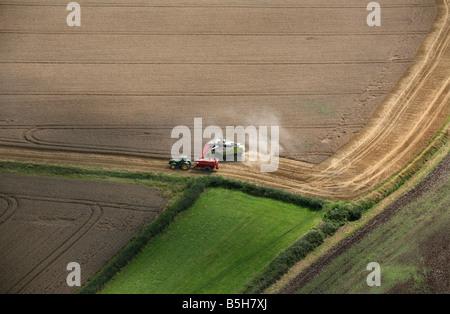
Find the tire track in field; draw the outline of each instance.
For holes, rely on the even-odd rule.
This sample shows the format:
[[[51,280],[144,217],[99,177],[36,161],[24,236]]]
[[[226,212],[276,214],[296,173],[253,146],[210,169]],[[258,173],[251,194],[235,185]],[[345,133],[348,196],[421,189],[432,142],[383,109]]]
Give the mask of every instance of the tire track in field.
[[[29,129],[24,132],[24,140],[32,144],[43,146],[48,146],[44,147],[49,149],[58,148],[63,148],[69,150],[80,151],[91,151],[98,152],[115,153],[119,153],[127,155],[138,155],[156,157],[162,157],[166,154],[164,150],[159,151],[156,149],[154,149],[150,152],[148,152],[130,149],[130,148],[125,146],[94,144],[73,145],[75,144],[73,143],[61,141],[55,142],[43,140],[37,138],[34,133],[46,129],[44,128],[32,128],[34,129]],[[73,129],[69,127],[67,128],[62,127],[58,127],[57,129]],[[95,127],[89,128],[95,130]],[[129,128],[131,130],[135,130],[137,129]],[[103,130],[104,128],[98,128]]]
[[[411,151],[419,151],[414,144],[419,144],[426,129],[432,129],[440,115],[449,115],[449,93],[448,88],[449,80],[444,81],[441,88],[432,93],[428,90],[424,92],[425,86],[430,84],[430,76],[437,72],[450,73],[449,69],[445,65],[444,59],[449,57],[447,50],[449,42],[448,0],[436,0],[440,13],[434,25],[431,43],[427,43],[426,52],[423,51],[418,63],[413,68],[412,74],[408,75],[399,85],[395,94],[378,111],[388,111],[379,118],[373,119],[362,135],[353,140],[335,155],[314,169],[312,175],[313,179],[309,186],[300,188],[300,190],[310,192],[316,190],[312,195],[328,197],[342,197],[349,198],[356,197],[376,186],[389,176],[388,170],[396,172],[391,166],[403,159],[403,163],[408,162],[407,155],[413,157]],[[414,125],[401,125],[402,119],[407,121],[409,117],[404,116],[405,110],[410,109],[413,105],[417,112],[424,112]],[[388,142],[395,139],[402,140],[395,150],[383,151],[378,148],[383,146],[383,141]],[[303,167],[296,167],[295,163],[289,162],[294,171]],[[287,180],[293,176],[286,173],[282,175]],[[374,161],[368,168],[364,163],[365,156],[365,162]],[[320,192],[313,185],[320,187],[326,192]],[[328,178],[336,176],[336,184]],[[363,164],[359,168],[357,163]],[[424,103],[429,105],[424,107]]]
[[[347,170],[355,163],[360,162],[372,152],[384,141],[387,142],[391,139],[393,139],[392,135],[409,108],[409,103],[417,99],[420,94],[422,89],[438,65],[444,62],[442,59],[444,56],[449,57],[446,53],[450,40],[448,36],[449,32],[448,21],[446,17],[446,26],[441,31],[440,37],[445,41],[436,41],[426,59],[433,62],[424,62],[404,89],[395,98],[403,103],[393,110],[388,108],[381,121],[377,121],[378,125],[383,125],[383,127],[371,131],[379,133],[373,135],[366,141],[362,147],[357,147],[359,151],[354,150],[348,154],[352,163],[346,165],[342,163],[338,164],[332,164],[324,171],[335,171],[336,167],[343,171]],[[436,91],[436,95],[429,101],[429,105],[422,110],[423,114],[415,122],[415,126],[410,126],[409,130],[404,130],[407,136],[403,135],[403,143],[410,141],[409,146],[418,141],[418,137],[413,137],[414,133],[419,133],[423,124],[430,126],[440,112],[445,110],[449,105],[448,100],[450,92],[450,78],[443,82],[443,86]],[[363,174],[353,176],[352,180],[361,180],[363,176],[373,178],[375,173],[388,163],[393,163],[405,154],[402,145],[398,145],[396,149],[376,160],[376,164],[371,166],[371,174],[367,171]]]
[[[450,71],[448,64],[449,52],[449,7],[448,0],[435,0],[438,11],[435,21],[418,54],[415,62],[379,108],[361,133],[354,138],[334,155],[322,163],[316,166],[283,158],[280,159],[280,171],[269,175],[262,174],[257,167],[253,167],[249,164],[228,164],[220,169],[220,175],[283,188],[300,193],[334,199],[350,199],[361,195],[369,191],[395,173],[417,155],[440,128],[449,113],[449,83],[448,79]],[[57,151],[50,155],[37,150],[2,147],[2,156],[12,159],[18,158],[22,160],[42,161],[47,160],[59,163],[100,166],[138,170],[149,170],[159,172],[168,172],[165,166],[166,162],[159,159],[143,159],[145,158],[68,153]]]
[[[142,205],[125,203],[117,202],[111,203],[103,201],[96,201],[84,199],[72,198],[50,197],[43,196],[29,195],[15,194],[13,199],[19,199],[45,201],[57,203],[70,204],[70,203],[86,205],[95,205],[104,208],[108,207],[109,208],[121,209],[126,210],[142,212],[153,212],[158,211],[158,209],[154,209],[147,205]]]
[[[51,125],[40,125],[36,127],[23,125],[8,125],[6,126],[0,126],[0,129],[12,129],[16,130],[25,129],[23,133],[23,140],[31,144],[40,146],[44,149],[64,149],[78,151],[86,151],[110,153],[117,153],[129,155],[133,155],[162,158],[167,157],[167,150],[163,148],[157,149],[158,145],[154,145],[151,151],[139,150],[133,149],[128,146],[108,145],[84,143],[74,144],[73,142],[59,141],[50,141],[38,138],[35,133],[42,131],[74,130],[78,131],[83,130],[101,131],[105,130],[118,131],[116,130],[131,131],[142,131],[141,135],[145,135],[147,131],[158,130],[173,130],[166,126],[154,126],[150,127],[144,126],[137,126],[133,127],[116,125],[117,126],[97,125],[75,125],[71,126]],[[330,124],[293,126],[287,125],[282,128],[288,130],[327,129],[335,129],[340,125]],[[299,156],[310,155],[332,156],[332,151],[304,151],[306,152],[290,153],[288,158],[295,158]],[[345,124],[346,129],[361,129],[365,125],[357,123]],[[5,139],[0,138],[0,142],[24,144],[24,142],[11,139]]]
[[[5,293],[11,294],[24,293],[28,287],[33,286],[33,281],[37,279],[54,263],[62,256],[69,251],[92,230],[93,227],[98,225],[102,220],[104,209],[123,211],[130,211],[145,214],[153,215],[158,213],[160,209],[157,205],[142,205],[123,202],[117,202],[111,203],[107,201],[95,201],[87,199],[42,196],[23,194],[16,194],[12,195],[0,194],[0,199],[5,200],[7,204],[7,208],[0,216],[0,228],[11,218],[12,218],[19,208],[19,201],[25,200],[33,202],[49,202],[69,205],[81,205],[81,215],[75,222],[72,232],[68,235],[64,235],[64,239],[58,239],[53,250],[48,252],[37,261],[35,265],[31,264],[31,268],[18,279],[14,281]],[[37,223],[41,219],[45,221],[47,218],[38,217]],[[33,223],[36,220],[29,220]],[[80,225],[76,221],[82,222]]]
[[[18,199],[14,197],[5,195],[0,195],[0,198],[5,200],[7,203],[7,207],[5,211],[0,215],[0,226],[9,220],[14,214],[17,210],[19,205]]]
[[[121,64],[132,65],[136,64],[161,65],[344,65],[342,64],[351,65],[360,64],[364,65],[394,63],[409,63],[413,61],[412,59],[397,59],[393,62],[386,60],[382,60],[340,61],[323,61],[319,62],[311,61],[288,61],[284,62],[258,61],[246,61],[248,60],[234,62],[226,61],[218,61],[214,62],[208,61],[182,61],[177,62],[151,61],[144,60],[128,61],[122,61],[118,60],[114,61],[92,61],[84,60],[62,61],[34,61],[30,60],[16,61],[0,61],[0,64],[78,64],[107,64],[112,65]]]
[[[56,198],[40,197],[23,197],[29,200],[38,200],[50,202],[58,202],[60,203],[84,205],[90,209],[90,213],[89,217],[84,224],[81,225],[63,244],[57,248],[28,272],[25,276],[13,285],[6,293],[9,294],[15,294],[20,293],[35,279],[53,263],[76,243],[98,222],[102,215],[103,209],[94,202],[72,200],[68,203],[67,201]]]

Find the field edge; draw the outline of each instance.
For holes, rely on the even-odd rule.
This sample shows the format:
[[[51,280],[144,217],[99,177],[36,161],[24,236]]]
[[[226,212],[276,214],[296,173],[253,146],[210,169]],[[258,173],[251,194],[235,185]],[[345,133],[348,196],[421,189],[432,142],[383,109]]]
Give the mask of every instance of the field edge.
[[[280,278],[264,291],[264,293],[280,293],[288,282],[308,269],[312,265],[338,245],[347,239],[370,222],[375,216],[381,213],[390,205],[407,193],[422,181],[426,176],[436,168],[439,164],[450,152],[450,141],[448,131],[450,124],[450,117],[446,124],[426,147],[400,171],[367,194],[348,203],[360,207],[364,213],[361,218],[352,222],[346,222],[336,233],[325,239],[323,243],[303,259],[299,261],[289,270],[284,277]]]

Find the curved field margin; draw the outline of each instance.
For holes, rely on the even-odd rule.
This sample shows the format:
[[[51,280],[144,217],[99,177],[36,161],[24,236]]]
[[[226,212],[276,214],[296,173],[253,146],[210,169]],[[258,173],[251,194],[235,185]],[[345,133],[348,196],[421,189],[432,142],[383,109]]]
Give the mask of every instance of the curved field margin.
[[[262,173],[257,163],[227,164],[220,169],[220,175],[281,188],[303,194],[332,199],[351,199],[363,195],[389,178],[401,169],[426,146],[442,126],[450,113],[449,99],[450,95],[450,67],[449,4],[448,0],[436,0],[437,14],[434,22],[413,63],[387,97],[376,110],[361,132],[354,137],[330,157],[318,164],[302,162],[297,160],[282,158],[278,172],[266,174]],[[55,150],[50,152],[39,149],[33,149],[8,146],[1,146],[0,153],[3,159],[22,160],[80,165],[90,165],[138,170],[169,171],[164,160],[112,154],[69,152]],[[27,137],[33,138],[38,141],[39,134],[44,135],[46,130],[36,129],[36,132],[26,133]],[[72,135],[80,139],[87,134],[82,132]],[[53,129],[58,126],[48,126]]]
[[[282,202],[268,198],[251,196],[242,192],[219,188],[207,189],[196,201],[192,207],[178,216],[163,233],[150,240],[149,244],[114,278],[100,291],[104,293],[192,293],[196,294],[221,293],[239,293],[252,278],[269,262],[312,228],[319,224],[323,215],[322,211]]]
[[[434,170],[430,173],[416,186],[390,205],[367,224],[342,241],[280,289],[277,293],[428,293],[449,294],[449,287],[448,261],[449,257],[448,243],[450,214],[448,210],[449,200],[448,191],[449,187],[450,155],[447,155]],[[375,260],[382,265],[382,287],[367,287],[365,277],[368,273],[363,272],[367,264]]]

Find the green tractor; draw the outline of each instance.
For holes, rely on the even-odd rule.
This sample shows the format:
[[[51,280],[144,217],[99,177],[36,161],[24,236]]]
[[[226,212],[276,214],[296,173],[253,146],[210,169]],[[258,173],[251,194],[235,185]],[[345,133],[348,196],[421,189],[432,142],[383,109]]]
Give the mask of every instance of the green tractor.
[[[176,158],[170,159],[169,164],[171,169],[181,169],[185,171],[189,170],[191,166],[191,162],[189,158],[186,156],[183,155],[179,157],[181,158]]]

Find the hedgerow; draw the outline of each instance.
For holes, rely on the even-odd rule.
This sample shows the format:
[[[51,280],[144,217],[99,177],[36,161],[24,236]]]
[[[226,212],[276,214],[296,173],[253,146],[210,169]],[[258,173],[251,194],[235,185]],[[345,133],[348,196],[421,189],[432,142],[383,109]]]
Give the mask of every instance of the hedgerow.
[[[76,167],[72,166],[28,163],[4,161],[0,161],[0,172],[16,172],[28,174],[51,176],[71,177],[84,176],[106,177],[122,179],[147,180],[151,180],[163,182],[178,183],[188,182],[188,177],[169,175],[161,173],[137,172],[123,170],[117,171],[91,167],[92,168]]]
[[[211,176],[197,178],[191,178],[186,182],[185,191],[181,197],[173,203],[167,206],[165,210],[146,228],[114,257],[110,261],[107,265],[88,281],[83,287],[79,289],[78,293],[86,294],[97,293],[138,254],[144,249],[151,239],[157,236],[168,228],[177,215],[191,207],[204,191],[208,188],[220,187],[234,190],[238,190],[251,195],[265,197],[291,203],[309,208],[311,210],[321,210],[326,201],[320,199],[311,197],[305,197],[273,188],[255,185],[235,180]],[[308,249],[312,248],[312,242],[316,243],[313,236],[309,236],[304,242],[299,243],[296,247],[292,247],[293,252],[289,253],[295,259]]]
[[[315,229],[308,233],[280,254],[256,277],[247,286],[243,293],[261,293],[272,284],[283,276],[294,264],[304,258],[309,253],[323,243],[324,239],[332,235],[346,222],[358,220],[364,212],[395,191],[415,174],[435,152],[441,148],[448,141],[448,135],[445,133],[434,139],[433,143],[424,151],[420,158],[410,165],[408,171],[396,174],[391,181],[377,191],[377,195],[361,199],[353,204],[346,202],[330,202],[318,198],[303,196],[278,189],[220,177],[211,176],[196,178],[191,178],[158,174],[121,171],[108,171],[100,169],[90,169],[62,166],[44,165],[8,162],[0,162],[0,171],[18,170],[26,172],[47,174],[62,176],[90,175],[143,180],[157,180],[167,182],[186,183],[182,196],[168,205],[162,213],[155,220],[127,245],[77,292],[82,293],[97,293],[138,254],[142,251],[152,238],[157,236],[167,229],[177,215],[191,207],[205,189],[217,187],[238,190],[251,195],[265,197],[301,206],[307,207],[312,210],[321,210],[325,212],[322,223]]]
[[[175,202],[171,204],[159,215],[157,219],[138,236],[133,239],[98,273],[87,282],[78,292],[82,294],[90,294],[99,292],[104,286],[108,282],[119,272],[136,256],[144,249],[151,239],[160,234],[165,230],[166,230],[177,215],[191,207],[206,188],[206,184],[200,180],[193,180],[188,182],[186,191],[182,197]]]
[[[319,230],[312,230],[280,254],[256,277],[250,282],[244,290],[243,293],[250,294],[256,294],[262,292],[285,274],[293,265],[306,256],[317,247],[323,243],[325,236]]]
[[[219,187],[237,190],[255,196],[265,197],[300,206],[304,206],[314,210],[321,210],[326,202],[322,199],[313,197],[299,195],[275,188],[253,184],[241,181],[219,177],[212,176],[205,178],[205,182],[207,182],[208,187]]]

